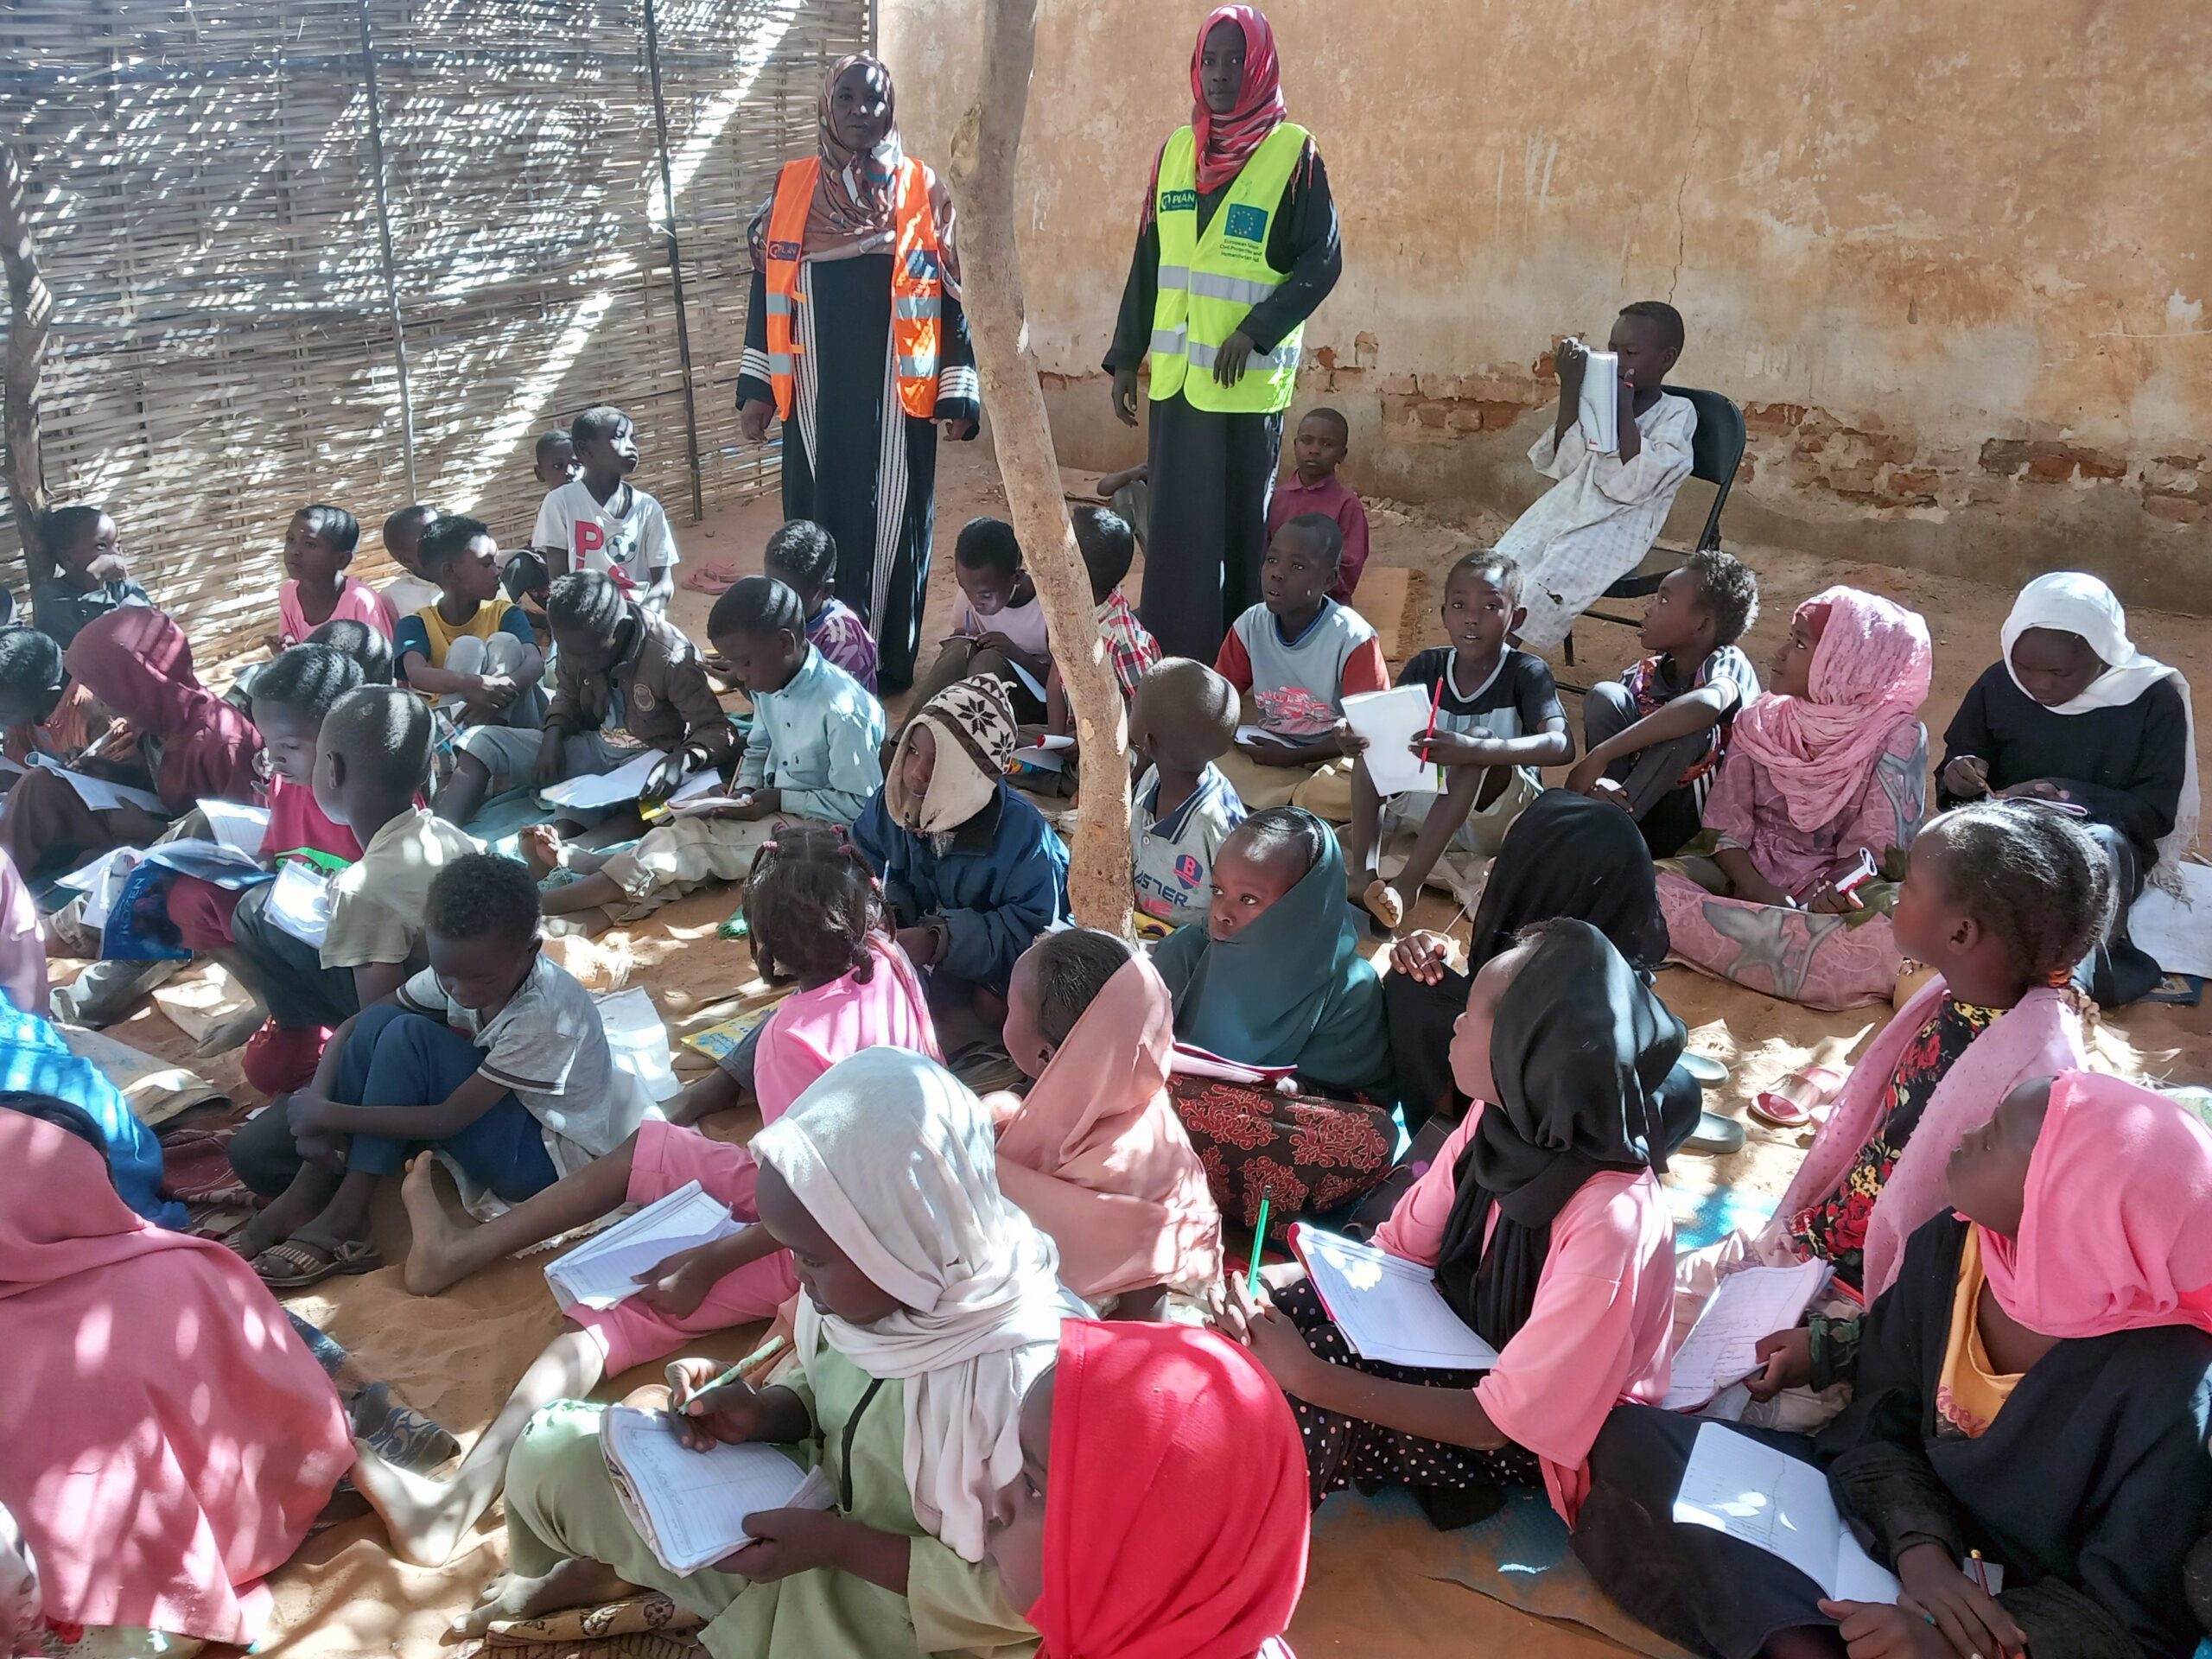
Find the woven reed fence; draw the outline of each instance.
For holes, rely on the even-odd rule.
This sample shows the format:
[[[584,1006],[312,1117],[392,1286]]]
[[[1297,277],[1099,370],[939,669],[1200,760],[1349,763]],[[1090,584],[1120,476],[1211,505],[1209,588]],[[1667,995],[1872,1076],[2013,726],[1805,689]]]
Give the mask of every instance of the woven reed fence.
[[[535,436],[599,401],[626,408],[640,429],[639,486],[660,496],[678,528],[707,507],[773,486],[773,450],[742,443],[733,405],[750,267],[745,227],[783,161],[813,148],[817,92],[829,60],[866,44],[874,24],[865,0],[0,0],[0,130],[29,174],[41,266],[55,299],[42,405],[44,482],[54,503],[103,503],[120,524],[135,575],[189,626],[206,658],[256,639],[273,626],[282,536],[293,509],[315,500],[347,506],[365,525],[357,575],[389,575],[375,531],[387,512],[416,499],[483,517],[508,545],[526,540],[543,489],[531,474]],[[22,594],[24,577],[13,527],[0,524],[1,574]]]

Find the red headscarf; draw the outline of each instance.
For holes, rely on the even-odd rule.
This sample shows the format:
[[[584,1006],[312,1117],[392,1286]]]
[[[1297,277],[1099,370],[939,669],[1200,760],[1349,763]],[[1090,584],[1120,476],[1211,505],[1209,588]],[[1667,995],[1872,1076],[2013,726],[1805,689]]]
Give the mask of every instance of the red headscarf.
[[[2158,1325],[2187,1325],[2212,1332],[2212,1132],[2183,1105],[2164,1094],[2106,1075],[2074,1071],[2052,1082],[2046,1115],[2031,1158],[2019,1236],[2012,1240],[1983,1230],[1983,1265],[1989,1287],[2006,1313],[2031,1331],[2065,1340]]]
[[[1272,27],[1258,10],[1247,4],[1218,5],[1202,25],[1193,50],[1191,72],[1198,190],[1207,194],[1228,186],[1256,149],[1287,116]],[[1207,37],[1219,23],[1235,22],[1243,35],[1246,48],[1242,86],[1235,106],[1228,116],[1214,117],[1203,95],[1200,66]]]
[[[189,643],[181,627],[164,612],[144,606],[119,607],[89,622],[80,630],[64,656],[67,672],[91,694],[161,747],[156,791],[172,810],[187,811],[201,797],[250,803],[255,797],[255,761],[263,744],[248,717],[204,688],[195,676]]]
[[[1287,1627],[1304,1581],[1310,1528],[1306,1457],[1295,1421],[1280,1389],[1244,1349],[1210,1332],[1164,1324],[1065,1322],[1057,1364],[1045,1534],[1043,1596],[1027,1615],[1042,1637],[1039,1659],[1249,1659]]]

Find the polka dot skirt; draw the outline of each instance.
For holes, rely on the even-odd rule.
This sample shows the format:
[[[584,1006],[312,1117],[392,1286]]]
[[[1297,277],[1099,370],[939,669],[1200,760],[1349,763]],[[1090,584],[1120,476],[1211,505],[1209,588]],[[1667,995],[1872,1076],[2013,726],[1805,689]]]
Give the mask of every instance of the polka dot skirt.
[[[1402,1484],[1419,1491],[1465,1491],[1512,1485],[1541,1485],[1541,1468],[1535,1454],[1514,1443],[1487,1452],[1440,1442],[1321,1409],[1294,1397],[1290,1402],[1303,1436],[1308,1465],[1310,1502],[1316,1507],[1330,1494],[1352,1486],[1370,1496],[1388,1485]],[[1311,1284],[1303,1281],[1274,1295],[1277,1306],[1296,1325],[1312,1352],[1333,1363],[1353,1366],[1373,1376],[1421,1386],[1469,1390],[1481,1379],[1479,1372],[1411,1369],[1358,1358],[1329,1319]]]

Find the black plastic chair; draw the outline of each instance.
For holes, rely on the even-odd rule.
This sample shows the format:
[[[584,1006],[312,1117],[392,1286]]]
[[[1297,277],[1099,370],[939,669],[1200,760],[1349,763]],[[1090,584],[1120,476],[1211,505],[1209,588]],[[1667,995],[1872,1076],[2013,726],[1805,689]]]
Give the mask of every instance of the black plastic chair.
[[[1716,493],[1695,547],[1686,549],[1656,543],[1651,552],[1668,555],[1665,567],[1649,572],[1640,568],[1606,588],[1601,599],[1624,600],[1649,597],[1688,553],[1720,547],[1719,522],[1746,445],[1746,428],[1739,408],[1724,394],[1702,389],[1669,386],[1665,391],[1691,402],[1696,411],[1691,476],[1715,485]],[[1576,620],[1599,621],[1634,627],[1641,626],[1641,618],[1591,609]],[[1564,660],[1570,668],[1575,662],[1572,630],[1561,643]],[[1588,688],[1561,683],[1560,689],[1581,693]]]

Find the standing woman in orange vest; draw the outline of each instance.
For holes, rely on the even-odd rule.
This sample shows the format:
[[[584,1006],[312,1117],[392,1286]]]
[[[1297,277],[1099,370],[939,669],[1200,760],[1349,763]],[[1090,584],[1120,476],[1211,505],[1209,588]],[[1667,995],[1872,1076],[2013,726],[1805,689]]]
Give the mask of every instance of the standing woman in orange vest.
[[[932,532],[937,439],[972,440],[980,417],[979,385],[959,294],[952,200],[931,169],[904,154],[895,122],[893,82],[884,65],[871,55],[847,55],[832,66],[820,99],[818,155],[788,163],[749,228],[753,273],[738,396],[744,437],[764,441],[772,418],[783,421],[782,494],[785,516],[823,524],[837,548],[835,594],[861,615],[880,644],[880,687],[886,696],[912,684]]]
[[[1151,356],[1148,523],[1140,614],[1166,654],[1212,663],[1231,622],[1260,600],[1259,573],[1286,408],[1292,397],[1304,322],[1337,283],[1342,267],[1338,219],[1323,164],[1308,133],[1287,120],[1272,27],[1254,6],[1219,5],[1201,26],[1192,60],[1192,118],[1162,145],[1142,207],[1136,246],[1105,369],[1112,375],[1115,412],[1124,424],[1137,424],[1138,368]]]

